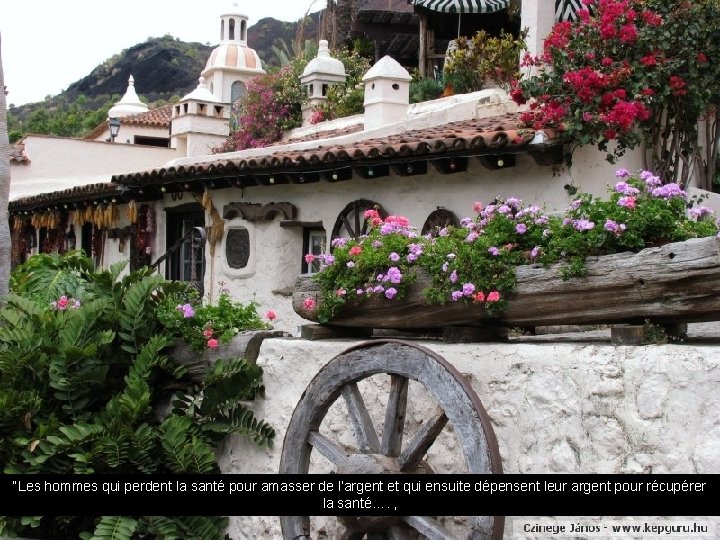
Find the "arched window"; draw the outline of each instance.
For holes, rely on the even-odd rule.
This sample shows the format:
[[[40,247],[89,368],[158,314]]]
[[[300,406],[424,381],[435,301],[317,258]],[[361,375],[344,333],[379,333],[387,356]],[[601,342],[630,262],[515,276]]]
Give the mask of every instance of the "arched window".
[[[240,32],[240,40],[243,41],[247,41],[247,34],[246,36],[247,28],[247,22],[244,20],[241,21]]]
[[[222,42],[225,38],[225,21],[223,20],[221,20],[221,40]]]
[[[229,23],[229,35],[228,39],[232,41],[233,40],[235,40],[235,20],[230,18]]]
[[[235,103],[239,99],[245,98],[247,92],[246,87],[243,82],[239,81],[235,81],[231,87],[231,103]]]

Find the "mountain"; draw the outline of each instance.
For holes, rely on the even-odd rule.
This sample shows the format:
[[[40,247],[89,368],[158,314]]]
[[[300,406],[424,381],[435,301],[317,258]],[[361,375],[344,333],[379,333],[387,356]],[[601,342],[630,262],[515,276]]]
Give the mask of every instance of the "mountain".
[[[130,75],[134,76],[137,94],[153,106],[178,99],[196,87],[199,76],[214,46],[209,44],[187,43],[168,35],[159,38],[153,38],[126,49],[101,63],[88,75],[73,83],[63,92],[44,101],[11,108],[8,112],[8,126],[12,143],[28,133],[43,133],[64,136],[80,136],[104,120],[108,109],[125,93]],[[258,53],[266,69],[281,66],[294,56],[294,46],[299,28],[302,23],[302,42],[308,40],[317,41],[322,11],[308,15],[303,22],[285,22],[270,18],[262,19],[248,29],[248,42]]]

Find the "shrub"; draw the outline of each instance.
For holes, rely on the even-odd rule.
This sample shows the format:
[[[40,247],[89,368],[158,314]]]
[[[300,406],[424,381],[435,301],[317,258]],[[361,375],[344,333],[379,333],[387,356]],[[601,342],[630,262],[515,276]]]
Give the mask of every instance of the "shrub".
[[[507,85],[518,78],[518,69],[521,53],[525,48],[525,31],[517,39],[511,34],[502,32],[499,37],[489,36],[486,32],[481,30],[469,39],[463,36],[457,38],[455,48],[449,52],[449,58],[444,67],[443,74],[445,83],[451,85],[456,93],[467,93],[481,90],[491,81],[501,85]]]
[[[109,271],[93,272],[90,262],[74,254],[31,259],[13,274],[14,292],[0,311],[0,463],[5,473],[205,473],[218,471],[213,448],[227,433],[239,433],[262,445],[270,444],[275,432],[263,421],[256,419],[243,402],[263,391],[261,369],[240,359],[221,360],[208,370],[201,384],[195,386],[184,377],[185,369],[163,353],[172,340],[157,317],[157,307],[167,296],[186,292],[187,284],[166,281],[145,268],[120,278],[124,265],[114,265]],[[171,517],[0,517],[0,534],[45,538],[98,537],[107,537],[107,531],[117,529],[116,539],[142,536],[222,539],[226,518]],[[169,384],[180,390],[172,401],[173,411],[162,419],[158,419],[155,406],[165,403],[164,388]],[[62,295],[49,303],[43,293],[61,283],[71,284],[76,302]],[[52,272],[46,270],[42,261],[50,263]]]
[[[664,182],[676,182],[686,186],[691,174],[699,174],[702,187],[711,191],[720,132],[717,128],[720,115],[720,90],[716,82],[720,76],[720,37],[716,22],[720,16],[720,3],[716,0],[683,1],[665,0],[586,0],[587,7],[578,11],[579,21],[558,23],[546,40],[543,53],[538,58],[526,56],[522,62],[534,71],[532,76],[521,81],[510,93],[519,104],[534,98],[522,121],[538,129],[549,127],[556,130],[572,145],[597,145],[613,161],[627,150],[643,142],[651,152],[648,168],[658,173]],[[698,139],[698,120],[706,120],[708,129],[705,137]]]

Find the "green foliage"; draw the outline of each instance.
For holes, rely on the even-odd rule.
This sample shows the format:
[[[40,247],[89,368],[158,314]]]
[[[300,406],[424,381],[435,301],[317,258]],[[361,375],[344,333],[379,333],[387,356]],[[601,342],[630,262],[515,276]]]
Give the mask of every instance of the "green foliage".
[[[79,95],[73,103],[61,97],[43,103],[33,104],[29,112],[24,117],[20,115],[20,109],[8,110],[8,121],[12,144],[27,134],[48,134],[67,137],[80,137],[106,120],[108,111],[113,105],[116,97],[105,96],[99,100],[88,101],[87,96]]]
[[[257,313],[257,304],[253,302],[245,304],[233,300],[225,289],[221,289],[216,304],[209,303],[201,304],[200,299],[192,291],[185,295],[173,295],[166,298],[158,307],[157,316],[167,330],[173,335],[184,340],[194,351],[201,352],[208,348],[214,348],[223,343],[228,343],[234,336],[243,331],[265,329],[269,327]]]
[[[123,276],[124,265],[115,265],[108,271],[93,271],[90,262],[75,254],[33,257],[12,276],[14,291],[0,310],[0,465],[6,473],[193,473],[218,472],[214,449],[227,433],[241,434],[264,446],[271,443],[275,431],[265,422],[255,418],[246,403],[262,391],[262,369],[241,359],[219,361],[208,369],[202,383],[196,386],[184,378],[185,368],[164,353],[173,340],[157,315],[159,304],[188,290],[188,285],[165,281],[146,268]],[[0,533],[32,534],[56,538],[71,538],[84,531],[81,538],[222,538],[223,518],[104,517],[96,519],[81,517],[50,517],[0,518]],[[159,420],[155,412],[165,399],[160,390],[169,383],[180,390],[171,413]],[[51,296],[71,290],[77,301],[48,301]],[[231,301],[214,309],[234,308]]]
[[[11,290],[20,295],[41,302],[48,303],[64,294],[77,298],[83,296],[88,283],[88,277],[93,270],[92,261],[87,258],[78,250],[60,255],[56,253],[50,254],[38,254],[16,268],[11,277]]]
[[[442,95],[443,91],[443,85],[439,82],[432,78],[424,78],[417,80],[413,79],[410,84],[410,103],[420,103],[422,102],[436,99]]]
[[[551,264],[562,261],[561,274],[566,278],[585,274],[585,260],[588,256],[627,251],[638,251],[646,247],[692,238],[719,235],[720,220],[716,220],[711,210],[688,200],[678,184],[662,184],[658,177],[645,170],[637,177],[622,169],[616,172],[618,179],[607,200],[580,193],[562,216],[545,214],[538,206],[526,206],[516,198],[497,198],[488,204],[474,202],[475,217],[462,219],[460,227],[447,226],[420,238],[403,216],[390,216],[383,220],[375,210],[367,211],[368,233],[357,239],[334,239],[332,255],[305,255],[309,264],[320,258],[320,271],[314,276],[321,290],[319,306],[309,297],[305,302],[305,309],[317,309],[320,322],[327,322],[348,302],[361,302],[369,298],[382,298],[391,302],[402,298],[416,278],[416,268],[422,268],[433,280],[424,291],[427,303],[440,303],[461,301],[482,306],[490,311],[501,309],[506,305],[506,296],[516,288],[516,266],[531,263]]]
[[[456,93],[467,93],[480,90],[490,81],[503,85],[508,85],[519,76],[518,68],[521,53],[525,48],[526,31],[516,38],[511,34],[502,32],[499,37],[489,36],[486,32],[481,30],[469,39],[463,36],[459,37],[456,41],[456,46],[449,54],[449,58],[445,65],[443,75],[445,83],[452,86]]]

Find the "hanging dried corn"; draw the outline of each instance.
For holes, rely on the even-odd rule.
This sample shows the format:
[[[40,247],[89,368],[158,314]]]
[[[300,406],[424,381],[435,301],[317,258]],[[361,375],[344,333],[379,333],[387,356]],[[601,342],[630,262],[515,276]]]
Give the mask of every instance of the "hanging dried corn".
[[[83,224],[83,219],[82,210],[77,209],[73,213],[73,217],[72,222],[77,228],[81,228]]]
[[[136,224],[138,221],[138,217],[139,217],[137,204],[135,200],[131,200],[128,204],[125,213],[127,217],[131,224]]]
[[[206,188],[203,193],[201,204],[204,210],[210,215],[212,223],[208,232],[207,239],[209,244],[211,257],[214,256],[216,243],[221,240],[224,232],[224,221],[214,206],[212,200],[209,190]]]

